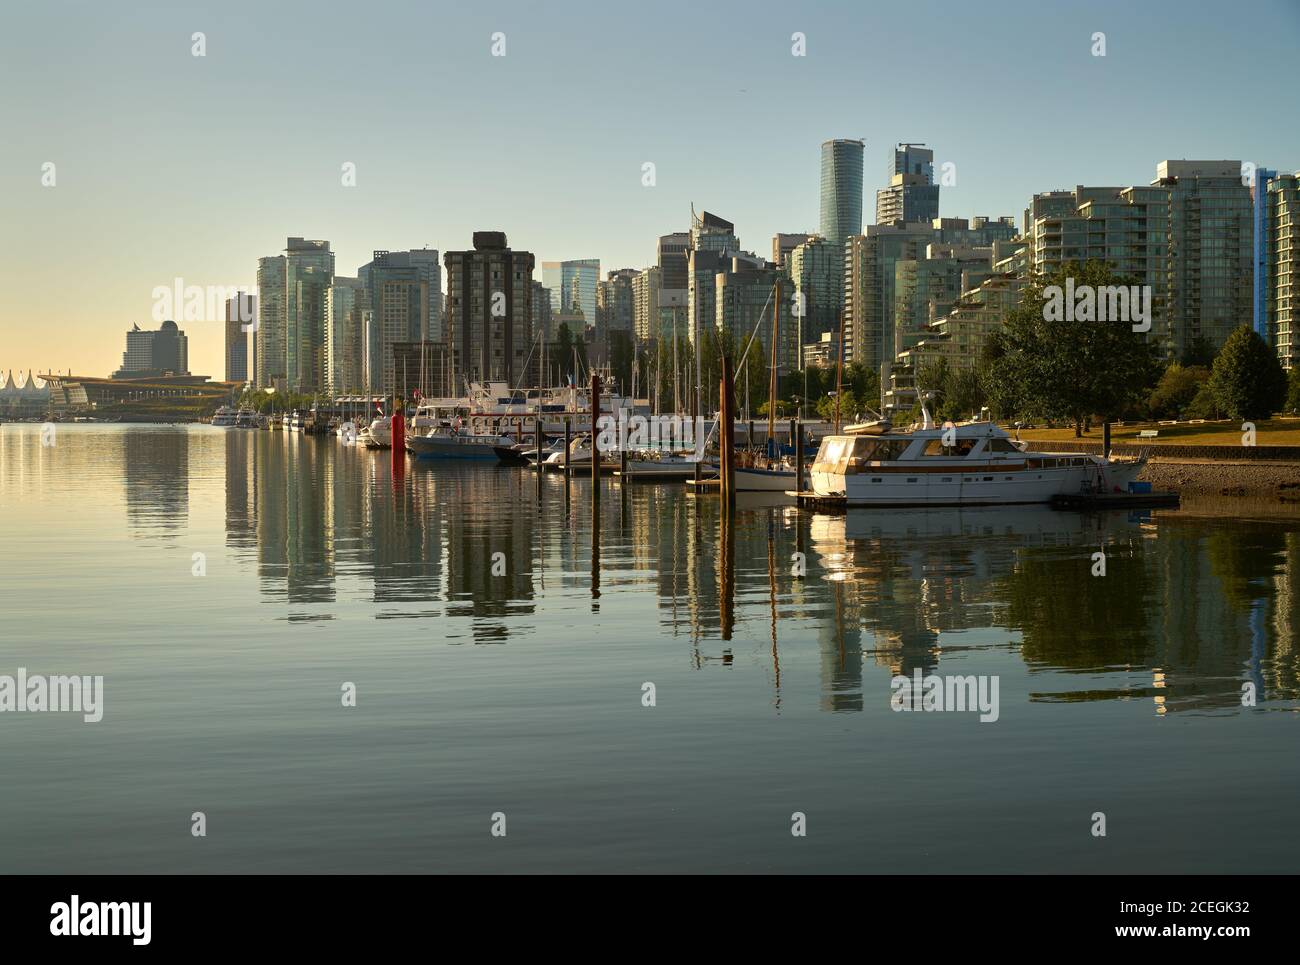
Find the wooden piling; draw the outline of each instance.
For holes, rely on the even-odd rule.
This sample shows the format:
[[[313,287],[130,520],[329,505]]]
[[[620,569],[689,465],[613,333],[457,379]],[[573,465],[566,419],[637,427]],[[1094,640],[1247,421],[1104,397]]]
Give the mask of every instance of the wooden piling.
[[[725,503],[733,503],[735,494],[734,407],[734,386],[731,359],[724,355],[722,359],[722,377],[720,385],[720,405],[719,418],[721,494]]]
[[[591,376],[590,393],[591,421],[591,454],[592,478],[594,498],[598,498],[601,468],[601,454],[597,446],[597,442],[599,431],[598,422],[600,414],[600,401],[601,381],[599,376],[593,373]]]

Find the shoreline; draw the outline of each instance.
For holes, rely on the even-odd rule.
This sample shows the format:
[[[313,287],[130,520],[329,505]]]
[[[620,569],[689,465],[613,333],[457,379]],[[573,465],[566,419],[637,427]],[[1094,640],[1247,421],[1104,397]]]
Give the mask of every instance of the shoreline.
[[[1151,482],[1154,489],[1175,491],[1190,497],[1240,498],[1269,501],[1281,506],[1300,506],[1300,462],[1255,461],[1247,462],[1223,462],[1215,460],[1165,459],[1155,455],[1139,475],[1140,480]]]

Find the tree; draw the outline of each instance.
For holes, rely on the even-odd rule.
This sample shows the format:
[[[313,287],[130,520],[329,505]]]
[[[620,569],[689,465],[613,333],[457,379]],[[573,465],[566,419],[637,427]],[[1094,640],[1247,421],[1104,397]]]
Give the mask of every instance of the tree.
[[[1294,367],[1289,370],[1288,377],[1288,393],[1285,408],[1288,413],[1295,414],[1300,414],[1300,367]]]
[[[1260,335],[1247,325],[1242,325],[1229,336],[1215,360],[1208,383],[1219,405],[1230,418],[1248,420],[1266,419],[1285,405],[1287,394],[1287,376],[1275,352]]]
[[[1148,408],[1153,419],[1173,418],[1185,415],[1188,409],[1209,377],[1209,370],[1203,367],[1187,366],[1174,362],[1167,367],[1148,399]]]
[[[1086,420],[1095,415],[1112,420],[1145,398],[1160,372],[1153,345],[1126,320],[1050,320],[1045,289],[1053,285],[1065,290],[1067,279],[1073,278],[1075,291],[1088,288],[1095,292],[1110,286],[1129,286],[1133,280],[1117,276],[1106,263],[1091,261],[1082,266],[1068,264],[1052,276],[1039,279],[1024,290],[1020,304],[1009,312],[1003,329],[992,336],[991,365],[987,386],[1001,409],[1072,421],[1078,437]]]
[[[1216,354],[1212,342],[1204,336],[1197,336],[1190,343],[1185,350],[1180,363],[1186,367],[1202,367],[1208,370],[1213,363]]]

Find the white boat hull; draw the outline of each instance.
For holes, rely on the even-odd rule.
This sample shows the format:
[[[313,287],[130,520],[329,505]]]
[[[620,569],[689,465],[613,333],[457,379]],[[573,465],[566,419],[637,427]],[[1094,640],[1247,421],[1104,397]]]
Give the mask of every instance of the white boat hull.
[[[1098,468],[1094,465],[1018,470],[979,469],[964,472],[954,468],[950,471],[896,469],[873,472],[870,468],[848,475],[814,472],[812,476],[812,490],[820,495],[842,495],[849,506],[948,506],[1026,504],[1047,503],[1056,495],[1077,493],[1098,482]],[[1141,469],[1141,465],[1118,464],[1101,469],[1105,491],[1124,490]]]
[[[736,492],[774,492],[783,493],[803,488],[796,484],[796,473],[792,470],[771,470],[736,467],[735,472]]]

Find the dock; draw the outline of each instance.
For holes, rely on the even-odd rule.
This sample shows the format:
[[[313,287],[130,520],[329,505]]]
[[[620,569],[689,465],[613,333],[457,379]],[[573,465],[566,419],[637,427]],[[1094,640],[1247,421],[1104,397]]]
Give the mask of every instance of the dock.
[[[785,495],[794,498],[797,505],[801,507],[835,511],[842,511],[847,509],[847,497],[843,495],[826,495],[818,494],[812,491],[785,491]]]
[[[1051,502],[1052,508],[1073,510],[1090,509],[1124,509],[1178,507],[1181,499],[1177,492],[1165,491],[1161,492],[1133,493],[1127,492],[1060,493],[1053,496]]]

